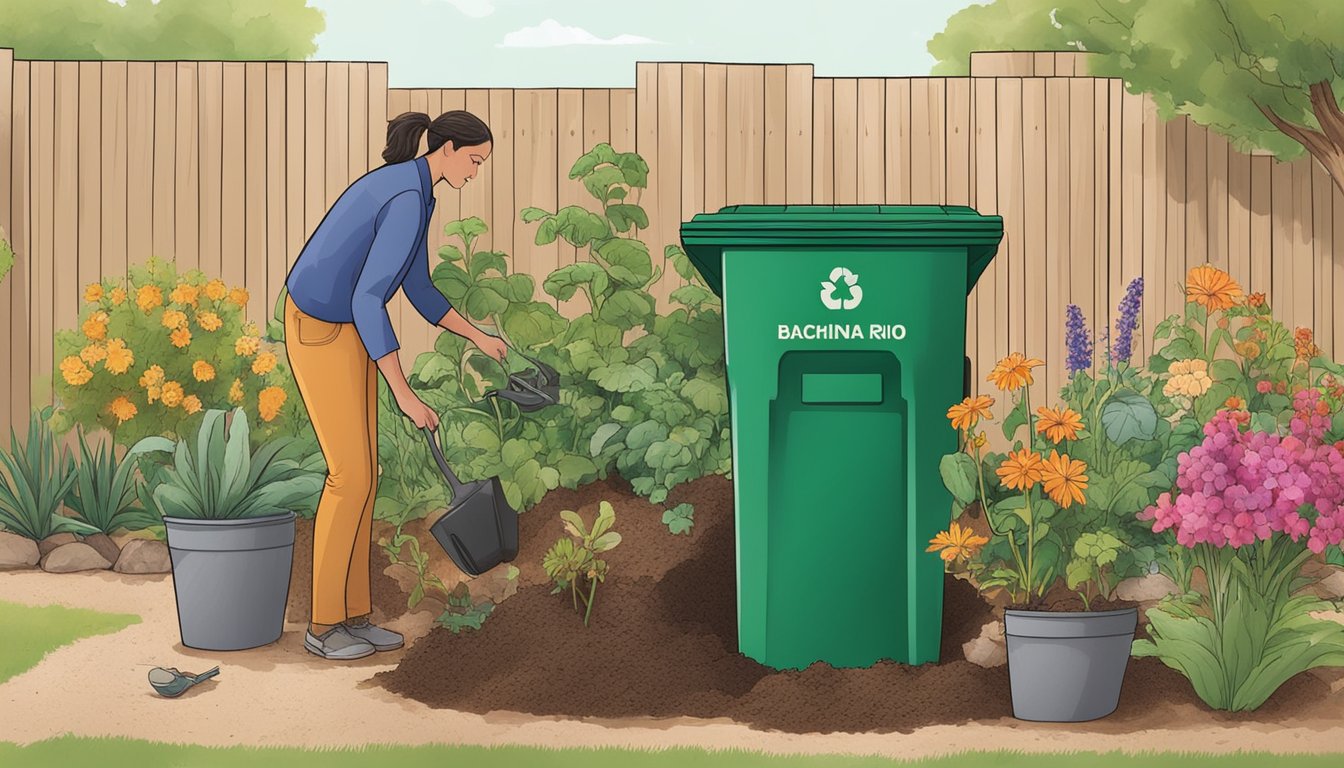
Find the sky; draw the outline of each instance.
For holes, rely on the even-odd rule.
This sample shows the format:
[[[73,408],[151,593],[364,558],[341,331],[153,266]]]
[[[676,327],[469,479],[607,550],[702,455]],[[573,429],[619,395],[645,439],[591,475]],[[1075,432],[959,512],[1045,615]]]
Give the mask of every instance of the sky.
[[[636,61],[667,61],[813,64],[818,77],[927,75],[934,63],[926,48],[929,37],[942,30],[952,13],[975,3],[967,0],[723,0],[309,0],[326,13],[326,29],[318,38],[315,59],[388,61],[390,87],[634,87]]]

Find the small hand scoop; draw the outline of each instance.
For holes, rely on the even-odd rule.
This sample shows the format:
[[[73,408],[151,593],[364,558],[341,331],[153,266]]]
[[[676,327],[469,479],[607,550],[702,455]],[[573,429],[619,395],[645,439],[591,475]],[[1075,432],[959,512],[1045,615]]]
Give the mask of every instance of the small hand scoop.
[[[175,668],[168,668],[156,667],[148,673],[148,678],[151,685],[161,696],[171,698],[179,696],[193,686],[217,675],[220,671],[219,667],[215,667],[199,675],[184,673]]]

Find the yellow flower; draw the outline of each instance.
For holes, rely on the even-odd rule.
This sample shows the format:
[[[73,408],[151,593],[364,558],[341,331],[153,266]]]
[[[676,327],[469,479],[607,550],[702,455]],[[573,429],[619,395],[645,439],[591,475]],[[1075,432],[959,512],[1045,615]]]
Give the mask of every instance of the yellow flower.
[[[1009,456],[996,471],[1002,484],[1006,487],[1016,490],[1029,490],[1036,484],[1042,480],[1042,456],[1026,448],[1015,452],[1010,452]]]
[[[245,288],[237,287],[229,291],[229,301],[241,308],[245,308],[250,298],[249,293]]]
[[[974,426],[981,418],[988,419],[993,418],[988,409],[995,403],[991,396],[967,397],[960,403],[949,408],[946,414],[955,430],[967,430]]]
[[[270,352],[265,352],[258,355],[255,359],[252,365],[252,372],[258,375],[265,375],[275,368],[277,361],[276,355]]]
[[[979,548],[988,542],[988,538],[975,535],[969,527],[964,527],[955,521],[950,524],[949,530],[938,534],[931,541],[926,552],[939,552],[942,559],[946,562],[965,561],[972,557]]]
[[[182,407],[187,414],[195,414],[202,410],[203,406],[199,398],[195,395],[186,396],[182,401]]]
[[[1087,466],[1083,461],[1070,459],[1067,454],[1061,455],[1052,450],[1042,469],[1042,478],[1046,492],[1057,505],[1066,509],[1076,502],[1080,504],[1086,503],[1083,492],[1088,486]]]
[[[115,287],[110,293],[110,298],[113,305],[118,306],[122,304],[127,299],[126,291],[120,287]]]
[[[205,292],[208,298],[215,301],[222,300],[228,293],[225,283],[221,280],[216,279],[208,282],[205,288]]]
[[[66,382],[72,386],[81,386],[89,381],[93,375],[79,356],[68,356],[62,360],[59,367]]]
[[[1193,268],[1188,272],[1186,292],[1188,302],[1198,303],[1209,311],[1225,310],[1237,304],[1243,297],[1242,289],[1227,273],[1208,264]]]
[[[1259,357],[1261,350],[1259,344],[1252,340],[1234,343],[1234,349],[1239,355],[1248,360],[1253,360]]]
[[[81,351],[80,357],[86,364],[91,365],[106,359],[107,355],[107,350],[105,346],[100,344],[90,344]]]
[[[146,388],[159,385],[163,382],[165,377],[164,370],[158,365],[152,365],[143,373],[139,380],[139,385]]]
[[[119,424],[123,423],[134,417],[137,413],[137,408],[129,399],[124,396],[120,396],[113,400],[108,407],[108,411],[117,418]]]
[[[143,312],[147,313],[162,305],[163,301],[162,289],[155,285],[142,286],[138,289],[136,301],[138,306]]]
[[[148,403],[153,404],[158,400],[161,394],[161,386],[156,384],[147,387],[146,390]]]
[[[184,326],[173,331],[171,335],[171,341],[173,345],[178,348],[186,348],[190,343],[192,337],[189,329]]]
[[[196,305],[200,288],[195,286],[183,283],[174,288],[170,296],[171,301],[180,305]]]
[[[163,315],[161,321],[163,328],[173,329],[177,329],[186,325],[187,317],[184,312],[177,310],[166,310]]]
[[[1038,412],[1039,417],[1036,427],[1037,433],[1043,433],[1056,445],[1063,439],[1076,440],[1078,430],[1083,428],[1080,415],[1066,407],[1060,410],[1056,410],[1044,407],[1039,407]]]
[[[215,378],[215,371],[214,367],[204,360],[198,360],[193,365],[193,376],[200,382],[206,382]]]
[[[1027,359],[1023,354],[1014,352],[999,361],[986,379],[992,382],[1001,390],[1013,391],[1033,383],[1031,369],[1043,365],[1044,361],[1035,358]]]
[[[1233,410],[1244,410],[1246,405],[1245,401],[1240,397],[1235,395],[1230,397],[1224,402],[1224,407]]]
[[[1192,359],[1173,362],[1168,370],[1171,376],[1165,384],[1163,390],[1164,394],[1169,397],[1178,396],[1184,396],[1194,398],[1201,396],[1210,389],[1213,383],[1207,371],[1208,366],[1207,361],[1200,359]]]
[[[230,388],[228,399],[231,404],[236,404],[241,403],[244,398],[244,392],[241,380],[239,379],[235,379]]]
[[[260,337],[261,333],[256,323],[248,320],[243,327],[243,335],[252,336]]]
[[[184,390],[180,383],[173,381],[166,381],[161,388],[160,398],[165,406],[171,408],[176,407],[182,403],[184,398]]]
[[[84,293],[84,298],[87,303],[97,303],[104,297],[104,287],[99,283],[92,283],[87,286]]]
[[[106,338],[108,324],[110,319],[106,312],[98,311],[89,317],[82,325],[82,331],[89,340],[94,341],[98,341]]]
[[[238,357],[250,357],[257,354],[260,348],[260,341],[257,337],[251,336],[242,336],[237,339],[235,343],[235,352]]]
[[[111,339],[107,344],[107,353],[105,368],[110,372],[116,375],[124,374],[134,363],[134,355],[121,338]]]
[[[983,432],[978,432],[972,440],[972,443],[976,449],[983,448],[987,443],[987,435]]]
[[[286,392],[278,386],[272,386],[264,389],[260,392],[258,401],[259,413],[264,421],[270,422],[277,416],[281,407],[286,402]]]
[[[196,320],[199,326],[204,330],[208,332],[213,332],[218,330],[222,325],[222,321],[216,313],[212,312],[205,312],[197,315]]]

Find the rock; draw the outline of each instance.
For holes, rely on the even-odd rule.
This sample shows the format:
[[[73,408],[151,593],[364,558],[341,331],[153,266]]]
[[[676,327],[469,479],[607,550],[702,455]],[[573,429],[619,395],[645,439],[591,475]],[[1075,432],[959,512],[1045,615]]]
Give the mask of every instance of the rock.
[[[84,537],[82,542],[92,547],[101,555],[111,563],[115,563],[119,559],[120,553],[120,547],[107,535],[103,533],[98,533]]]
[[[0,532],[0,570],[31,568],[37,565],[41,556],[37,543],[25,537],[8,532]]]
[[[1333,572],[1324,578],[1318,583],[1318,587],[1325,597],[1334,600],[1338,600],[1344,598],[1344,569],[1335,568]]]
[[[102,570],[110,568],[112,564],[93,547],[81,542],[75,542],[62,545],[53,550],[42,558],[41,563],[43,570],[52,573],[67,573],[90,570]]]
[[[115,572],[131,574],[150,574],[167,573],[171,571],[171,559],[167,545],[161,541],[142,539],[133,539],[127,542],[114,566]]]
[[[1166,596],[1180,594],[1180,588],[1166,575],[1158,573],[1127,579],[1118,584],[1114,595],[1121,601],[1143,603],[1154,603]]]
[[[58,547],[68,544],[77,542],[78,538],[72,533],[61,533],[53,534],[38,542],[39,553],[44,557]]]
[[[1007,657],[1003,626],[1000,621],[991,621],[983,627],[980,636],[964,644],[963,651],[967,660],[981,667],[990,668],[1001,666],[1007,662]]]

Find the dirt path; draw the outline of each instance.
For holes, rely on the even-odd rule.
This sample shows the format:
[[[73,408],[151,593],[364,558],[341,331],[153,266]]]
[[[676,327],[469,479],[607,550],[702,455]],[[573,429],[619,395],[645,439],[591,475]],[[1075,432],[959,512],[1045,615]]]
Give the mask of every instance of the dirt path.
[[[301,625],[287,625],[285,636],[271,647],[229,654],[194,651],[179,645],[171,578],[127,576],[105,572],[56,576],[32,571],[0,573],[0,599],[30,605],[53,604],[140,615],[143,621],[118,633],[85,639],[51,653],[37,667],[0,685],[0,740],[25,744],[68,733],[80,736],[115,736],[206,745],[348,746],[378,743],[577,746],[746,748],[783,753],[859,753],[911,758],[975,749],[1017,749],[1029,751],[1116,750],[1331,752],[1344,746],[1344,676],[1336,672],[1321,675],[1335,692],[1319,707],[1286,728],[1236,721],[1188,706],[1143,718],[1109,719],[1082,726],[1035,724],[1010,720],[924,728],[910,734],[795,734],[751,729],[727,720],[665,719],[578,721],[499,712],[483,716],[433,708],[396,696],[367,682],[374,673],[393,668],[403,650],[344,665],[325,663],[303,652]],[[159,699],[146,684],[145,673],[156,664],[197,671],[220,663],[222,675],[176,700]],[[414,637],[427,630],[427,613],[403,617],[395,626]]]

